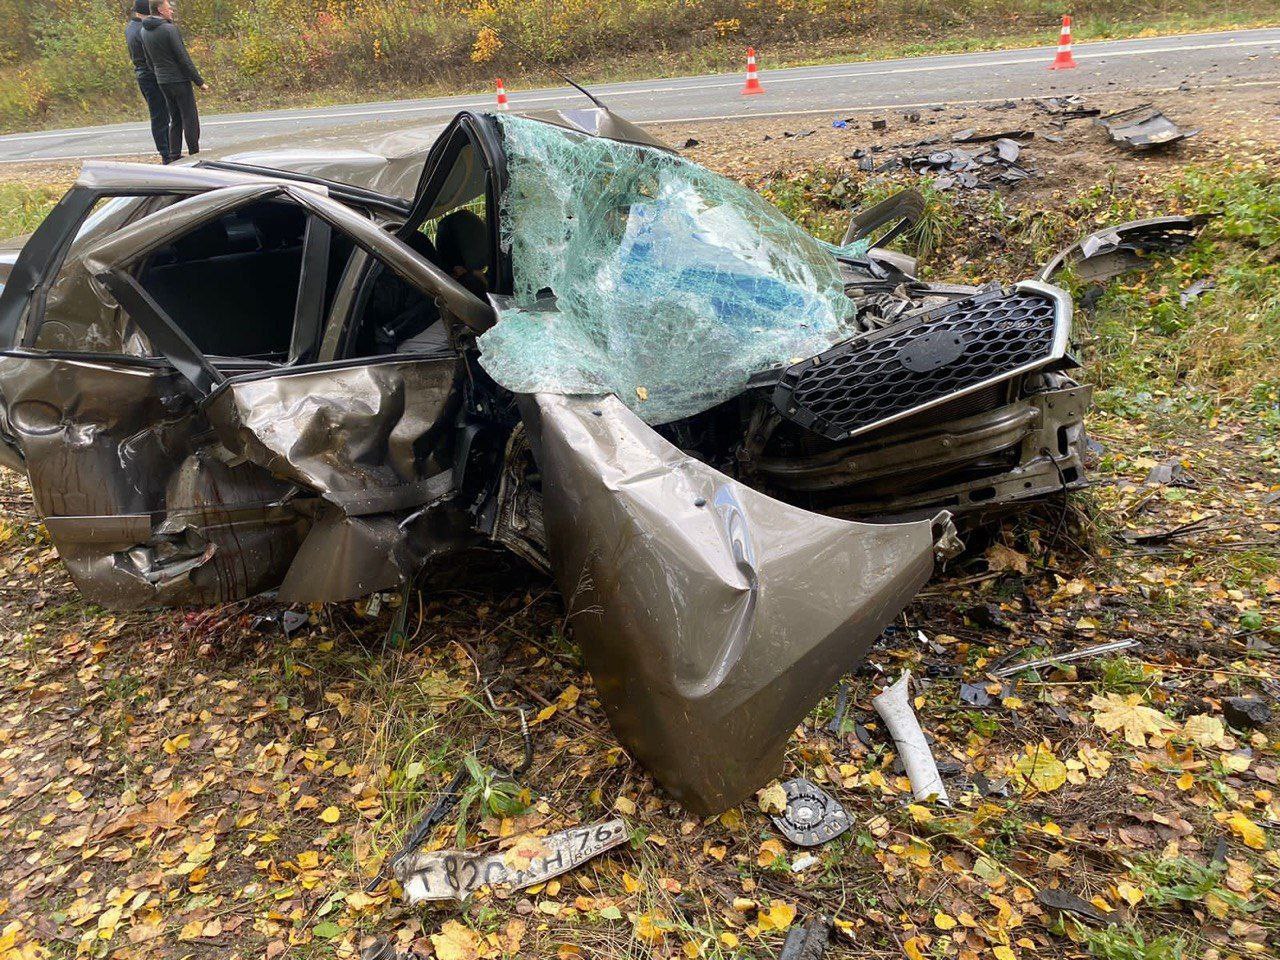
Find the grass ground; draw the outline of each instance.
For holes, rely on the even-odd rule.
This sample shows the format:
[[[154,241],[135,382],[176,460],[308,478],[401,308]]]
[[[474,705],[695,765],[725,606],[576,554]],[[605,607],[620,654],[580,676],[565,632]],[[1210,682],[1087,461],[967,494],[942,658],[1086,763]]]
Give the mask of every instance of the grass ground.
[[[199,612],[109,613],[79,600],[33,512],[25,481],[4,473],[0,558],[0,801],[0,946],[17,956],[348,957],[371,935],[441,960],[482,957],[775,957],[788,927],[821,910],[838,919],[830,957],[1158,960],[1273,956],[1280,947],[1280,730],[1227,724],[1222,701],[1242,693],[1280,700],[1280,365],[1280,195],[1275,132],[1227,123],[1228,109],[1189,102],[1224,118],[1219,131],[1135,165],[1080,127],[1064,145],[1034,148],[1051,179],[1003,196],[929,192],[927,270],[972,281],[1025,276],[1057,245],[1101,224],[1172,209],[1218,212],[1194,246],[1093,292],[1076,284],[1081,372],[1098,390],[1090,432],[1101,446],[1088,492],[1004,522],[926,588],[867,668],[852,679],[851,723],[831,734],[832,699],[798,727],[782,778],[805,774],[841,799],[856,823],[806,867],[753,802],[703,822],[673,806],[612,738],[549,583],[507,571],[410,596],[405,639],[389,639],[393,602],[319,605],[292,637],[250,628],[260,600]],[[512,765],[522,750],[514,715],[488,705],[482,675],[501,708],[525,702],[536,712],[533,766],[513,784],[491,774],[471,786],[466,818],[441,825],[430,845],[507,846],[515,834],[623,815],[632,843],[538,889],[473,899],[464,910],[403,908],[386,884],[364,892],[371,876],[463,761]],[[844,130],[782,140],[779,125],[669,130],[701,139],[693,154],[766,192],[817,233],[837,235],[851,207],[914,179],[858,172]],[[951,809],[914,805],[868,702],[878,685],[907,665],[925,681],[917,707],[957,802]],[[1124,655],[990,681],[994,665],[1124,637],[1142,641]],[[960,701],[961,683],[983,684],[992,701],[981,708]],[[1178,483],[1147,483],[1152,467],[1178,463]],[[971,789],[978,774],[1008,782],[1006,796]],[[1217,286],[1183,305],[1179,294],[1200,278]],[[979,115],[982,126],[1030,123],[1034,117]],[[45,199],[14,188],[21,217]],[[888,140],[915,139],[895,120]],[[938,133],[974,121],[950,115]]]

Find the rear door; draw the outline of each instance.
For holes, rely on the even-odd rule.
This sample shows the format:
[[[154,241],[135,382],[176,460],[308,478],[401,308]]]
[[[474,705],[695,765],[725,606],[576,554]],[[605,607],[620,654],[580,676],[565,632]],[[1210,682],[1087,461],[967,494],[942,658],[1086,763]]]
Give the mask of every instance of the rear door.
[[[34,284],[0,362],[1,425],[28,468],[38,509],[80,589],[94,601],[117,607],[216,602],[246,596],[280,585],[289,599],[341,599],[395,584],[414,569],[398,520],[448,495],[453,485],[433,451],[457,375],[457,358],[400,356],[318,365],[304,362],[314,355],[333,288],[335,238],[366,250],[424,289],[440,279],[437,271],[364,217],[318,190],[239,176],[62,252],[67,260],[56,276]],[[280,281],[296,290],[291,298],[267,295],[268,273],[257,284],[263,295],[220,311],[230,280],[269,256],[286,265]],[[316,558],[325,576],[289,574],[299,551]],[[260,302],[291,303],[291,317],[257,316]],[[50,310],[49,288],[62,284],[70,309]],[[455,314],[483,318],[485,305],[457,301]],[[456,292],[447,289],[435,297],[446,304]],[[219,262],[237,274],[216,273]]]

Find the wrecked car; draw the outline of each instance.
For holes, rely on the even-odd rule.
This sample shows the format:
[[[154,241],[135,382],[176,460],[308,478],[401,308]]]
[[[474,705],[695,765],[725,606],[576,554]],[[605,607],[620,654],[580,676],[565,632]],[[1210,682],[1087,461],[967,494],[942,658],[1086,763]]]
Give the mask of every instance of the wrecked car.
[[[1081,485],[1087,388],[1069,378],[1072,304],[1062,290],[1038,279],[976,288],[920,281],[912,258],[884,246],[919,210],[919,195],[904,194],[857,216],[839,247],[811,238],[756,194],[681,157],[640,128],[601,108],[523,116],[462,113],[432,141],[402,133],[392,149],[259,151],[182,166],[87,163],[79,179],[10,263],[0,300],[0,457],[28,474],[39,515],[80,592],[106,607],[213,604],[274,590],[282,602],[339,601],[399,587],[464,551],[504,548],[554,575],[615,732],[676,799],[700,814],[726,809],[776,773],[793,727],[868,648],[958,543],[954,523]]]

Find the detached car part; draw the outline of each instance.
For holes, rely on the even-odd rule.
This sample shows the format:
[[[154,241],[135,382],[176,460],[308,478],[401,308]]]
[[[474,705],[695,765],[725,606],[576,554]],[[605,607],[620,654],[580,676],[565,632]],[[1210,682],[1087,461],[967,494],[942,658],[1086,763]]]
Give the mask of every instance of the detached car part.
[[[460,903],[482,888],[514,890],[546,882],[625,842],[631,834],[623,821],[615,819],[600,823],[580,826],[541,837],[526,836],[506,851],[487,855],[457,850],[439,850],[420,853],[398,864],[396,872],[409,904],[440,900],[451,900]]]
[[[1060,251],[1043,267],[1037,276],[1040,281],[1051,281],[1068,265],[1080,279],[1089,282],[1101,282],[1147,265],[1149,256],[1153,254],[1170,254],[1183,250],[1193,242],[1208,219],[1207,215],[1161,217],[1128,222],[1096,231]]]
[[[1106,129],[1113,142],[1121,143],[1135,150],[1146,150],[1159,147],[1195,136],[1200,130],[1184,130],[1166,116],[1152,104],[1146,103],[1097,118],[1094,122]]]

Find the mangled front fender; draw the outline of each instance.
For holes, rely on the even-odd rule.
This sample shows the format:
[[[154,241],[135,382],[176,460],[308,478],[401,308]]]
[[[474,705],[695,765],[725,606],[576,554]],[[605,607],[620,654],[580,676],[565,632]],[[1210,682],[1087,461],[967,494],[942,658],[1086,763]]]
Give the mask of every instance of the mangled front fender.
[[[816,515],[762,495],[676,449],[616,399],[536,394],[521,401],[542,473],[545,518],[550,556],[577,638],[618,737],[678,800],[698,814],[716,813],[742,800],[778,772],[793,728],[842,675],[859,663],[878,634],[904,607],[933,571],[935,543],[950,527],[949,518],[899,524],[861,524]]]

